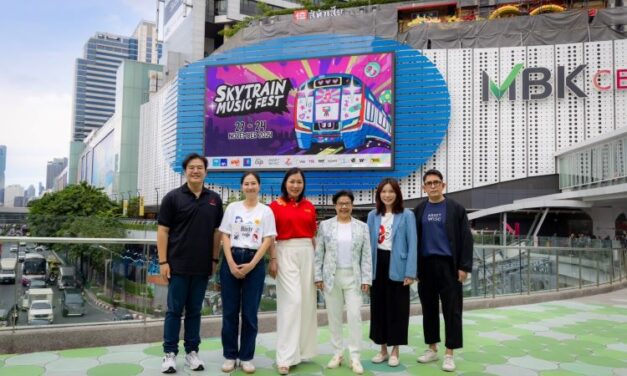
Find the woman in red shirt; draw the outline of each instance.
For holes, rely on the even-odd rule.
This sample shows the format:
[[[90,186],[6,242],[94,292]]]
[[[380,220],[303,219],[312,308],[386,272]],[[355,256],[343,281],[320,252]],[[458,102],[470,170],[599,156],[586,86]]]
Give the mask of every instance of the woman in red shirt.
[[[298,364],[304,359],[311,359],[316,355],[317,339],[316,294],[314,282],[314,238],[316,231],[316,211],[312,203],[304,198],[305,186],[305,176],[300,168],[292,168],[286,172],[281,187],[281,197],[270,204],[276,220],[276,246],[272,253],[269,269],[270,275],[277,280],[277,338],[276,363],[280,374],[288,374],[290,366]]]

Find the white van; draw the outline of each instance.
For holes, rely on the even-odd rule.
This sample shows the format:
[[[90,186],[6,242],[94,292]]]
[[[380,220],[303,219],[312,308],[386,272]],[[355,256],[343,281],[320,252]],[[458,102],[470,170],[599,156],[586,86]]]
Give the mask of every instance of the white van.
[[[32,301],[37,300],[47,300],[52,306],[53,302],[54,293],[51,288],[43,288],[39,289],[33,288],[27,290],[22,297],[20,304],[20,308],[23,310],[29,309]]]
[[[0,260],[0,283],[7,283],[14,284],[16,279],[16,272],[17,258],[4,258]]]
[[[76,272],[75,267],[71,266],[60,266],[59,269],[59,275],[57,281],[58,288],[62,290],[66,288],[77,287]]]

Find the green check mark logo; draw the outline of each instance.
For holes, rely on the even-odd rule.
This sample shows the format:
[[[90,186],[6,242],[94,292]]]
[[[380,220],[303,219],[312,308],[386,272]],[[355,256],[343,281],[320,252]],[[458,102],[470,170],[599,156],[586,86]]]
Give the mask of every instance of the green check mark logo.
[[[499,86],[490,79],[489,84],[490,90],[496,98],[500,99],[508,89],[514,81],[522,68],[524,64],[520,63],[515,65],[503,83]]]

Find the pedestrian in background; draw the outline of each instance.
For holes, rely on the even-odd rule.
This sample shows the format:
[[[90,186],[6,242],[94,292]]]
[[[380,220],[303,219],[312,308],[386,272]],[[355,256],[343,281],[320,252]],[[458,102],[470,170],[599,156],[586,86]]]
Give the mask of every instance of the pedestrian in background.
[[[305,198],[305,175],[299,168],[292,168],[286,172],[281,185],[281,197],[270,204],[275,217],[277,233],[275,247],[272,252],[269,270],[271,276],[277,278],[277,335],[276,364],[280,374],[288,374],[291,366],[299,364],[303,359],[311,359],[316,355],[317,339],[316,291],[314,284],[314,238],[316,231],[316,210],[312,203]]]
[[[437,345],[440,341],[439,312],[440,300],[445,324],[445,355],[442,365],[442,370],[451,372],[456,369],[453,354],[455,349],[461,348],[463,344],[462,329],[462,319],[463,297],[462,285],[472,269],[473,240],[465,208],[443,194],[446,184],[440,171],[433,169],[423,174],[423,189],[429,198],[418,204],[414,210],[419,238],[418,290],[423,312],[423,329],[425,342],[428,346],[423,355],[418,357],[418,362],[426,363],[438,360],[438,352]]]
[[[187,156],[182,164],[186,180],[185,184],[167,193],[161,204],[158,217],[157,245],[161,277],[168,283],[167,310],[164,322],[164,356],[161,369],[163,373],[175,373],[182,313],[185,312],[184,331],[185,365],[195,371],[204,370],[204,363],[199,356],[201,310],[209,278],[218,260],[219,248],[221,236],[218,230],[223,214],[222,202],[218,194],[204,187],[204,180],[207,174],[207,158],[194,153]]]
[[[242,370],[247,373],[255,373],[255,367],[252,361],[255,351],[255,344],[258,331],[258,319],[257,315],[264,286],[265,272],[264,255],[271,245],[276,235],[275,220],[272,210],[267,206],[259,202],[260,178],[256,172],[245,172],[241,179],[241,189],[245,196],[244,200],[231,203],[226,209],[220,228],[224,253],[224,257],[220,272],[221,296],[223,304],[222,327],[221,337],[225,361],[222,366],[222,372],[233,372],[239,359]],[[242,321],[240,333],[240,313]]]
[[[399,365],[399,346],[408,344],[409,310],[410,306],[409,297],[409,287],[416,277],[417,259],[417,241],[414,214],[409,210],[403,208],[403,199],[399,184],[395,179],[387,178],[381,181],[377,188],[375,197],[376,209],[369,212],[367,221],[370,233],[370,238],[373,266],[373,282],[371,290],[371,313],[370,336],[371,340],[380,346],[380,350],[372,359],[372,363],[381,363],[387,360],[389,366],[394,367]],[[388,353],[388,346],[392,346],[391,353]]]
[[[372,282],[372,262],[369,233],[367,225],[351,216],[354,198],[353,192],[343,190],[335,193],[332,199],[335,208],[336,216],[320,223],[316,239],[315,266],[315,275],[316,287],[324,291],[329,327],[331,334],[331,343],[334,349],[334,354],[326,366],[331,369],[339,367],[343,361],[344,348],[342,334],[343,309],[346,304],[349,334],[348,347],[350,358],[350,368],[357,374],[362,374],[364,370],[360,360],[360,353],[362,333],[361,320],[362,292],[367,293]]]

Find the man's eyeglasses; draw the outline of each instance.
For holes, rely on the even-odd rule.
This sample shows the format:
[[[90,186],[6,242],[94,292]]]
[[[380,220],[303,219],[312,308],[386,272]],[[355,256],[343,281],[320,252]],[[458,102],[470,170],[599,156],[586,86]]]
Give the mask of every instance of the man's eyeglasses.
[[[336,206],[341,207],[348,207],[352,206],[352,203],[346,202],[338,202],[337,201]]]
[[[441,185],[442,183],[442,181],[436,180],[434,181],[430,181],[424,182],[424,185],[430,187],[437,187]]]

